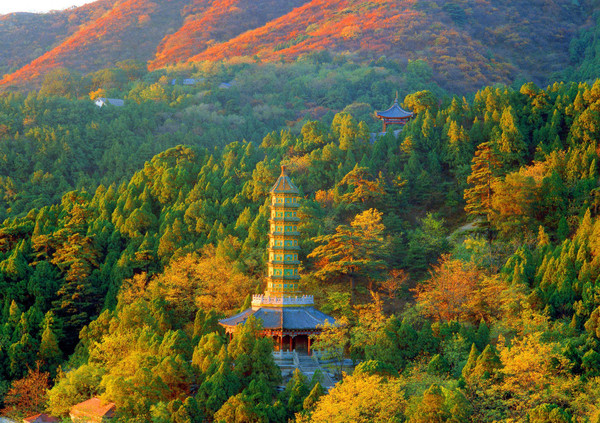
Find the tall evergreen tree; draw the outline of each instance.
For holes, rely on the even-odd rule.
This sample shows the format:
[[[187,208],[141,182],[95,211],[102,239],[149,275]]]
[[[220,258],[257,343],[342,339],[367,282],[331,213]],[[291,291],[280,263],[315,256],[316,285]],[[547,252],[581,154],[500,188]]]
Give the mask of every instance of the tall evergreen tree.
[[[491,227],[490,223],[492,211],[492,185],[498,174],[501,164],[492,144],[488,142],[479,145],[472,160],[471,174],[466,180],[472,187],[464,191],[464,196],[466,203],[465,210],[469,215],[474,216],[477,220],[476,224],[487,232],[488,240],[491,240]]]

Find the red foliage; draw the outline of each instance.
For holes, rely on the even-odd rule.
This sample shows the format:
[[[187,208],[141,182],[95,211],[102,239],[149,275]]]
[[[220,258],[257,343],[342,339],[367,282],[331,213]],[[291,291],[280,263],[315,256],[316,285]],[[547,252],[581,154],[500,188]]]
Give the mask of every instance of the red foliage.
[[[353,52],[373,59],[385,54],[389,58],[406,60],[423,59],[429,63],[437,81],[452,88],[473,89],[485,84],[508,81],[518,71],[542,77],[568,60],[568,42],[577,29],[576,22],[582,21],[575,7],[566,5],[564,0],[498,0],[493,3],[485,0],[472,2],[465,0],[206,0],[154,0],[124,0],[100,16],[94,16],[60,44],[25,67],[3,79],[0,84],[23,83],[44,74],[53,67],[64,66],[86,72],[114,65],[115,57],[148,60],[150,69],[185,61],[224,60],[257,55],[264,61],[291,60],[314,51]],[[164,36],[172,28],[179,28],[174,34]],[[530,54],[546,51],[552,54]]]
[[[175,33],[166,37],[158,47],[155,59],[148,65],[151,70],[173,63],[184,61],[190,57],[200,53],[216,42],[223,42],[231,39],[248,30],[259,27],[271,20],[280,17],[294,8],[306,2],[308,0],[264,0],[260,2],[253,0],[224,0],[220,1],[196,0],[193,7],[186,9],[189,14],[182,27]]]

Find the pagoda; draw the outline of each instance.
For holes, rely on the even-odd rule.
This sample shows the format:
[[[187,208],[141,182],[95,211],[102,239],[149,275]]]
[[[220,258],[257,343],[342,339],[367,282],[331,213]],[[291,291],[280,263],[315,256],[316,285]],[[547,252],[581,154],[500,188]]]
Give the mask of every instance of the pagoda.
[[[383,128],[382,132],[385,133],[387,130],[387,125],[394,124],[405,125],[412,116],[413,118],[413,113],[405,110],[400,107],[398,103],[398,94],[396,91],[396,97],[394,102],[392,106],[388,109],[380,112],[376,112],[376,117],[383,121]]]
[[[270,206],[267,287],[263,295],[253,295],[251,307],[237,315],[218,321],[230,336],[234,333],[237,325],[242,324],[251,316],[261,320],[263,326],[262,335],[274,338],[276,348],[280,351],[296,351],[310,353],[311,343],[310,335],[319,334],[324,323],[335,324],[335,319],[321,312],[314,307],[314,296],[302,294],[299,270],[300,262],[298,258],[299,246],[299,234],[298,227],[301,221],[298,215],[299,201],[299,191],[287,174],[283,165],[281,174],[270,191],[271,199]]]

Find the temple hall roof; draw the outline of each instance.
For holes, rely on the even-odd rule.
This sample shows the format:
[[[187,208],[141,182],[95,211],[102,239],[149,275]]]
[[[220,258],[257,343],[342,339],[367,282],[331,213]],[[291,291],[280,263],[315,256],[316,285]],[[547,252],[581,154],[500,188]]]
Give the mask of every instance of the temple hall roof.
[[[281,174],[269,192],[274,193],[293,193],[298,194],[299,192],[298,188],[294,185],[290,178],[287,174],[285,166],[282,166],[282,170]]]
[[[239,324],[243,324],[252,315],[256,318],[261,320],[263,324],[263,329],[268,330],[314,330],[328,322],[330,324],[335,324],[335,319],[312,307],[262,307],[257,309],[251,308],[231,317],[219,321],[223,326],[230,327],[234,327]]]

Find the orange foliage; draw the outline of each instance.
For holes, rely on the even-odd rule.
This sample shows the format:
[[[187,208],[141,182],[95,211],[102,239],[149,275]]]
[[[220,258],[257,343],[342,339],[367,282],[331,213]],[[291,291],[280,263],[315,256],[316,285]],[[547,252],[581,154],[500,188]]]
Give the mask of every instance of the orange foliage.
[[[395,298],[395,297],[402,286],[405,284],[409,277],[409,275],[401,269],[393,269],[389,271],[387,278],[379,283],[379,289],[385,293],[388,298]]]
[[[415,288],[417,303],[424,314],[437,320],[448,321],[469,321],[475,324],[482,320],[490,321],[498,317],[502,311],[500,306],[503,302],[503,293],[506,289],[504,282],[498,279],[487,277],[474,263],[453,259],[448,255],[443,255],[438,265],[434,266],[430,272],[430,279]]]
[[[325,209],[333,207],[334,201],[334,195],[333,190],[318,190],[315,194],[315,200]]]
[[[5,408],[1,411],[5,415],[11,415],[17,413],[30,414],[39,413],[44,410],[47,397],[47,391],[49,388],[49,373],[39,371],[39,362],[35,370],[29,369],[27,376],[22,379],[13,381],[11,388],[4,398]]]
[[[197,0],[191,12],[195,13],[186,20],[184,24],[177,32],[164,38],[158,47],[155,59],[148,64],[151,71],[169,64],[187,60],[191,56],[199,54],[215,42],[222,42],[234,38],[245,31],[259,27],[271,20],[281,16],[307,0],[295,0],[291,1],[273,0],[263,1],[259,3],[254,0],[227,0],[209,3]]]
[[[40,76],[57,67],[77,68],[86,71],[93,71],[99,68],[109,67],[112,63],[97,63],[100,53],[106,54],[107,49],[114,51],[130,48],[134,51],[155,48],[149,40],[145,40],[141,33],[139,17],[148,16],[141,21],[150,19],[155,24],[153,30],[157,30],[155,16],[163,15],[172,8],[171,14],[175,13],[183,1],[179,0],[171,0],[163,2],[152,2],[148,0],[126,0],[115,4],[113,8],[101,16],[88,22],[57,46],[36,59],[26,66],[0,80],[0,85],[11,84],[23,84],[27,81],[34,80]],[[87,68],[91,64],[95,65],[94,69]]]

